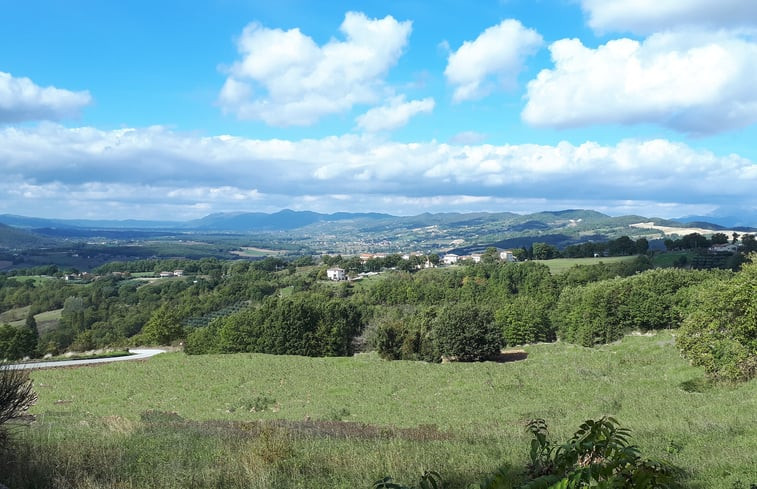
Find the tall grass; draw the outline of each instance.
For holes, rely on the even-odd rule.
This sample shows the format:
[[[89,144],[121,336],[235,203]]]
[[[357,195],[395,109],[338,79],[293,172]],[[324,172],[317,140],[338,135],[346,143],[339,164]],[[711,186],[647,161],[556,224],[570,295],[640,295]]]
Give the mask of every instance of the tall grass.
[[[514,477],[527,460],[529,437],[523,426],[530,418],[546,418],[555,439],[567,439],[583,420],[609,414],[631,429],[645,456],[664,458],[686,469],[691,487],[730,487],[757,482],[755,451],[757,444],[757,381],[739,385],[711,385],[700,371],[680,359],[668,332],[652,336],[628,336],[621,342],[592,350],[562,343],[527,346],[528,360],[513,363],[441,364],[381,360],[370,354],[347,358],[308,358],[249,354],[214,356],[161,355],[146,362],[33,372],[40,401],[33,411],[38,420],[16,431],[18,452],[0,466],[0,481],[11,487],[369,487],[371,482],[386,475],[409,481],[428,468],[442,472],[450,487],[464,487],[502,465],[511,466]]]

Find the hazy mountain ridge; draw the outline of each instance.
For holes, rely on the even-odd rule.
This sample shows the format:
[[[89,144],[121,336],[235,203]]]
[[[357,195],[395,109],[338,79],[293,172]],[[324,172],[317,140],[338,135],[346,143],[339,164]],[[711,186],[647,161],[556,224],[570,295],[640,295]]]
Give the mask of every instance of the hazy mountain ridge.
[[[682,229],[682,236],[687,226],[679,221],[633,215],[612,217],[593,210],[570,209],[557,211],[545,211],[523,215],[510,212],[440,213],[427,213],[411,216],[396,216],[379,213],[357,213],[341,212],[330,214],[286,209],[275,213],[249,212],[235,212],[211,214],[199,219],[179,222],[171,221],[48,219],[5,214],[0,216],[0,223],[6,224],[0,246],[7,248],[45,246],[56,240],[81,241],[96,239],[123,241],[140,241],[153,239],[190,240],[216,234],[222,237],[260,235],[265,240],[271,239],[272,233],[287,240],[299,242],[317,252],[357,253],[367,251],[473,249],[488,245],[510,247],[542,241],[560,247],[582,242],[613,239],[623,235],[660,239],[665,237],[661,230],[636,228],[630,225],[651,222],[656,225]],[[696,221],[696,227],[716,232],[727,228],[714,223]],[[742,228],[747,232],[755,232],[754,228]]]

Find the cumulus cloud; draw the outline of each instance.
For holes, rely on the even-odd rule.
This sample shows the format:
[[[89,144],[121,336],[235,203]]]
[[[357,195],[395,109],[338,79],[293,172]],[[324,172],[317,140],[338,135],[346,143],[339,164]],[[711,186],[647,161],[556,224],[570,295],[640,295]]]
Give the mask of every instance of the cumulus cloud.
[[[540,209],[582,206],[603,210],[610,206],[669,205],[667,216],[683,215],[682,206],[714,208],[737,200],[745,206],[757,206],[753,189],[757,187],[757,164],[737,155],[718,155],[664,139],[646,141],[626,140],[612,146],[589,142],[578,145],[563,142],[556,145],[458,145],[435,142],[398,143],[358,134],[295,141],[250,139],[230,136],[200,137],[173,132],[161,127],[104,131],[90,128],[66,128],[52,123],[32,128],[7,128],[0,130],[0,194],[4,195],[0,207],[3,212],[31,214],[33,209],[52,209],[49,215],[60,215],[60,203],[113,216],[115,209],[131,209],[131,213],[116,214],[131,217],[151,212],[154,219],[170,207],[174,216],[225,210],[272,210],[289,207],[329,211],[358,209],[412,214],[419,210],[463,209],[494,210],[505,199],[529,201]]]
[[[77,116],[80,110],[91,103],[92,99],[88,91],[74,92],[54,87],[40,87],[27,77],[14,77],[10,73],[0,72],[0,123],[14,123],[38,120],[57,120]]]
[[[635,0],[581,0],[582,10],[588,15],[588,24],[594,30],[601,33],[608,32],[631,32],[639,34],[649,34],[659,31],[691,26],[702,26],[712,28],[752,28],[757,26],[757,9],[753,0],[689,0],[685,1]]]
[[[235,114],[241,119],[261,120],[273,126],[310,125],[325,115],[345,112],[358,104],[369,104],[379,101],[385,76],[401,55],[411,32],[411,21],[400,22],[389,16],[379,19],[369,19],[363,13],[347,12],[340,28],[345,40],[333,39],[321,46],[298,29],[285,30],[268,28],[258,23],[252,23],[245,27],[237,43],[241,59],[228,68],[228,77],[218,97],[219,106],[226,112]]]
[[[527,103],[522,113],[523,120],[534,126],[571,127],[595,124],[617,123],[621,124],[656,123],[680,131],[693,134],[709,134],[748,125],[757,120],[757,93],[754,89],[754,82],[757,78],[757,44],[725,32],[710,34],[699,31],[655,34],[642,42],[629,39],[613,40],[595,49],[584,46],[578,39],[563,39],[549,46],[555,68],[542,70],[535,79],[528,83]]]
[[[456,87],[452,99],[456,102],[476,99],[484,97],[497,87],[512,89],[516,84],[517,75],[522,70],[524,59],[538,50],[543,45],[543,39],[535,30],[526,28],[518,20],[508,19],[497,25],[488,28],[472,41],[466,41],[454,52],[450,53],[447,65],[444,73],[449,83]]]
[[[434,99],[430,97],[419,100],[414,100],[407,102],[404,95],[399,95],[388,100],[386,104],[369,110],[365,113],[357,117],[356,121],[358,127],[368,132],[390,131],[406,125],[413,116],[424,113],[428,114],[433,111],[435,104]]]

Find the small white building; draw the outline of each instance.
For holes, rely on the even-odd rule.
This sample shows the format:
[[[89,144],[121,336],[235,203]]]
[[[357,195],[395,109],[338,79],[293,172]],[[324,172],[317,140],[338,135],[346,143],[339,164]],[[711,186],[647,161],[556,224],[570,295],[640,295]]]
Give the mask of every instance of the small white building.
[[[510,250],[504,250],[500,252],[499,257],[500,255],[500,260],[508,262],[513,262],[517,261],[513,254],[514,253]]]
[[[178,270],[174,270],[173,275],[174,273],[174,276],[180,277],[184,275],[184,270],[182,269],[176,269]]]
[[[459,261],[459,256],[455,254],[451,253],[448,253],[443,256],[442,261],[444,264],[449,265],[455,264]]]
[[[346,280],[345,269],[334,267],[336,268],[329,268],[327,271],[327,278],[330,280],[337,281]]]
[[[482,258],[482,254],[472,254],[471,253],[470,258],[474,263],[480,263]]]
[[[159,277],[164,278],[170,277],[174,276],[173,272],[167,271],[162,271],[159,273]]]

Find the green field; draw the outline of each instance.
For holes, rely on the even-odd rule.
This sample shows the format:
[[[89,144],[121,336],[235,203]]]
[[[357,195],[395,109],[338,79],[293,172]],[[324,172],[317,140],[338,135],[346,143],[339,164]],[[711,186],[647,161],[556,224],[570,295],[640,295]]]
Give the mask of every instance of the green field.
[[[37,314],[34,316],[39,333],[43,334],[58,327],[63,309],[59,309],[48,311]],[[20,326],[24,324],[26,316],[24,316],[24,319],[19,319],[11,323],[11,325]],[[28,305],[26,308],[18,308],[20,309],[28,309]]]
[[[30,306],[21,307],[10,309],[1,313],[0,314],[0,324],[13,323],[19,321],[24,321],[28,314],[29,314]]]
[[[626,261],[633,261],[637,256],[622,256],[620,257],[609,257],[587,258],[560,258],[548,260],[533,260],[539,263],[542,263],[548,266],[552,274],[558,274],[563,272],[576,265],[595,265],[599,263],[604,263],[608,264]]]
[[[515,478],[527,461],[529,439],[523,427],[530,418],[545,417],[556,439],[566,439],[583,420],[610,413],[631,430],[645,456],[664,458],[683,467],[689,474],[686,486],[730,488],[757,482],[754,454],[757,443],[757,379],[742,385],[711,385],[702,372],[681,359],[669,331],[652,336],[628,336],[620,343],[589,349],[563,343],[527,346],[528,359],[513,363],[441,364],[381,360],[372,353],[348,358],[311,358],[255,354],[189,356],[179,353],[162,354],[145,362],[129,362],[74,369],[39,370],[32,373],[40,402],[32,409],[36,422],[14,431],[18,445],[6,461],[0,461],[0,481],[10,487],[167,488],[193,487],[266,488],[369,488],[372,482],[387,475],[410,484],[426,468],[440,471],[451,488],[462,488],[506,464]]]

